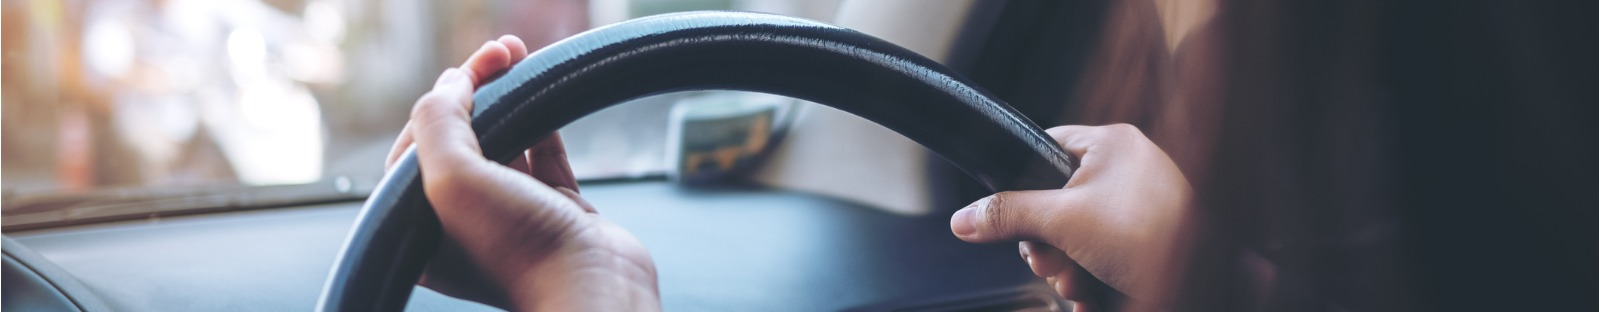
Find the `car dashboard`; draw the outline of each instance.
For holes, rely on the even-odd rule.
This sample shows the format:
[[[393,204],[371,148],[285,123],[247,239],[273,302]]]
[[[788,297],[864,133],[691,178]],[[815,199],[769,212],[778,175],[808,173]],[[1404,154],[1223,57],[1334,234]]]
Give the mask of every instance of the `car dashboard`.
[[[845,201],[801,193],[753,187],[690,189],[665,181],[647,180],[583,185],[583,194],[608,218],[632,231],[648,248],[657,264],[663,308],[670,310],[714,310],[815,311],[913,309],[929,310],[1042,308],[1048,310],[1058,305],[1037,282],[1010,244],[976,245],[960,242],[948,231],[948,216],[938,212],[922,216],[903,216]],[[119,311],[301,311],[314,309],[328,272],[362,203],[341,202],[71,226],[6,233],[9,244],[21,244],[49,263],[28,266],[56,266],[84,289],[66,289],[66,295]],[[407,311],[471,311],[496,309],[445,296],[418,286]],[[43,295],[13,296],[14,284],[6,289],[6,309],[50,299]],[[8,267],[6,284],[16,281]]]

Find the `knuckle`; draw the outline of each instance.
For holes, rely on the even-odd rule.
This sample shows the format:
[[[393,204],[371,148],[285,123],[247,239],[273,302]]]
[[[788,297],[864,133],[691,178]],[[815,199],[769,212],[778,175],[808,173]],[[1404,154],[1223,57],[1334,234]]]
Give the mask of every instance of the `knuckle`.
[[[429,196],[450,202],[460,202],[460,199],[466,199],[479,198],[478,192],[483,188],[473,186],[483,179],[472,176],[465,170],[436,170],[427,175],[423,176],[425,187]]]
[[[445,96],[436,91],[430,91],[421,96],[413,107],[411,114],[412,120],[425,120],[437,116],[439,109],[447,100]]]
[[[1096,144],[1105,146],[1113,150],[1119,150],[1148,144],[1149,140],[1139,128],[1133,125],[1125,123],[1119,123],[1100,127],[1093,139]]]
[[[1008,208],[1012,200],[1013,193],[1005,192],[1001,192],[990,197],[985,207],[983,223],[989,232],[1003,236],[1010,236],[1014,231],[1016,210]]]
[[[464,188],[462,183],[472,179],[463,176],[458,172],[454,170],[438,170],[430,172],[426,172],[427,174],[422,177],[424,181],[431,190],[442,191],[448,193],[456,193],[455,190]]]
[[[1143,133],[1140,129],[1132,125],[1124,124],[1118,124],[1115,138],[1119,141],[1124,143],[1125,148],[1144,150],[1155,147],[1154,144],[1147,135]]]
[[[1081,141],[1081,139],[1090,127],[1078,125],[1067,125],[1063,126],[1058,126],[1047,129],[1046,131],[1056,143],[1064,147],[1069,146],[1075,142]]]
[[[1046,133],[1058,139],[1067,136],[1080,132],[1085,128],[1084,126],[1074,125],[1066,125],[1062,126],[1058,126],[1046,129]]]
[[[431,128],[442,122],[453,119],[463,117],[458,115],[465,114],[449,95],[438,92],[430,92],[419,99],[417,104],[413,107],[411,119],[414,125],[421,129]]]
[[[1133,125],[1125,123],[1117,123],[1105,127],[1108,131],[1114,134],[1122,136],[1135,135],[1142,136],[1142,132],[1140,129]]]

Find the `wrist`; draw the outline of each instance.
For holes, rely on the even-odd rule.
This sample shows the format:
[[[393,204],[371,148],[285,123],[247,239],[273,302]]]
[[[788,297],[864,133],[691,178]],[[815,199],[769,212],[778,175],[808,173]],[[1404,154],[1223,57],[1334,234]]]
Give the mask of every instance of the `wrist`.
[[[659,311],[659,296],[653,268],[645,268],[630,264],[591,264],[582,266],[551,266],[546,269],[534,269],[519,277],[510,289],[509,300],[514,310],[521,311]],[[613,257],[608,255],[598,255],[595,257]],[[628,262],[623,259],[614,259],[620,262]]]
[[[655,268],[644,248],[635,241],[602,239],[586,240],[580,239],[589,243],[569,244],[551,255],[532,264],[512,279],[506,287],[511,310],[526,311],[660,311],[659,298]]]

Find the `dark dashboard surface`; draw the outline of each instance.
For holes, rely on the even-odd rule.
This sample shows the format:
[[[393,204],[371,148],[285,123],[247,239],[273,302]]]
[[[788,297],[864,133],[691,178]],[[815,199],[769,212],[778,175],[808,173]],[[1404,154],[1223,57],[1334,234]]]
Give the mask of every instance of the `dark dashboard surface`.
[[[667,310],[832,311],[893,301],[954,296],[1023,285],[1034,281],[1012,244],[972,245],[957,241],[948,230],[948,212],[912,217],[895,215],[847,202],[792,192],[754,189],[688,190],[660,181],[584,185],[583,192],[602,214],[629,229],[649,248],[658,266],[663,304]],[[352,202],[111,223],[11,233],[6,233],[73,275],[116,311],[311,311],[334,258],[361,203]],[[408,311],[468,311],[491,309],[418,288]]]

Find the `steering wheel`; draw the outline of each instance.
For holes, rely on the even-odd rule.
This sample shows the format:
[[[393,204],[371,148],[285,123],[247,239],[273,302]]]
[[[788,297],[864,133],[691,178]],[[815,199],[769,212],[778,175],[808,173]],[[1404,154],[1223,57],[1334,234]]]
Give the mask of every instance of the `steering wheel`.
[[[473,126],[485,157],[506,163],[526,148],[578,118],[626,100],[670,92],[694,90],[732,90],[762,92],[803,99],[847,111],[898,132],[937,153],[992,190],[1001,192],[1018,173],[1013,168],[1018,161],[1037,161],[1055,169],[1054,188],[1064,183],[1074,170],[1073,160],[1041,128],[1008,106],[937,63],[898,46],[855,31],[803,19],[757,13],[695,12],[645,17],[587,31],[534,52],[495,81],[480,88],[474,96]],[[317,306],[324,311],[401,311],[441,239],[441,227],[423,191],[414,148],[407,150],[365,203],[328,279]]]

